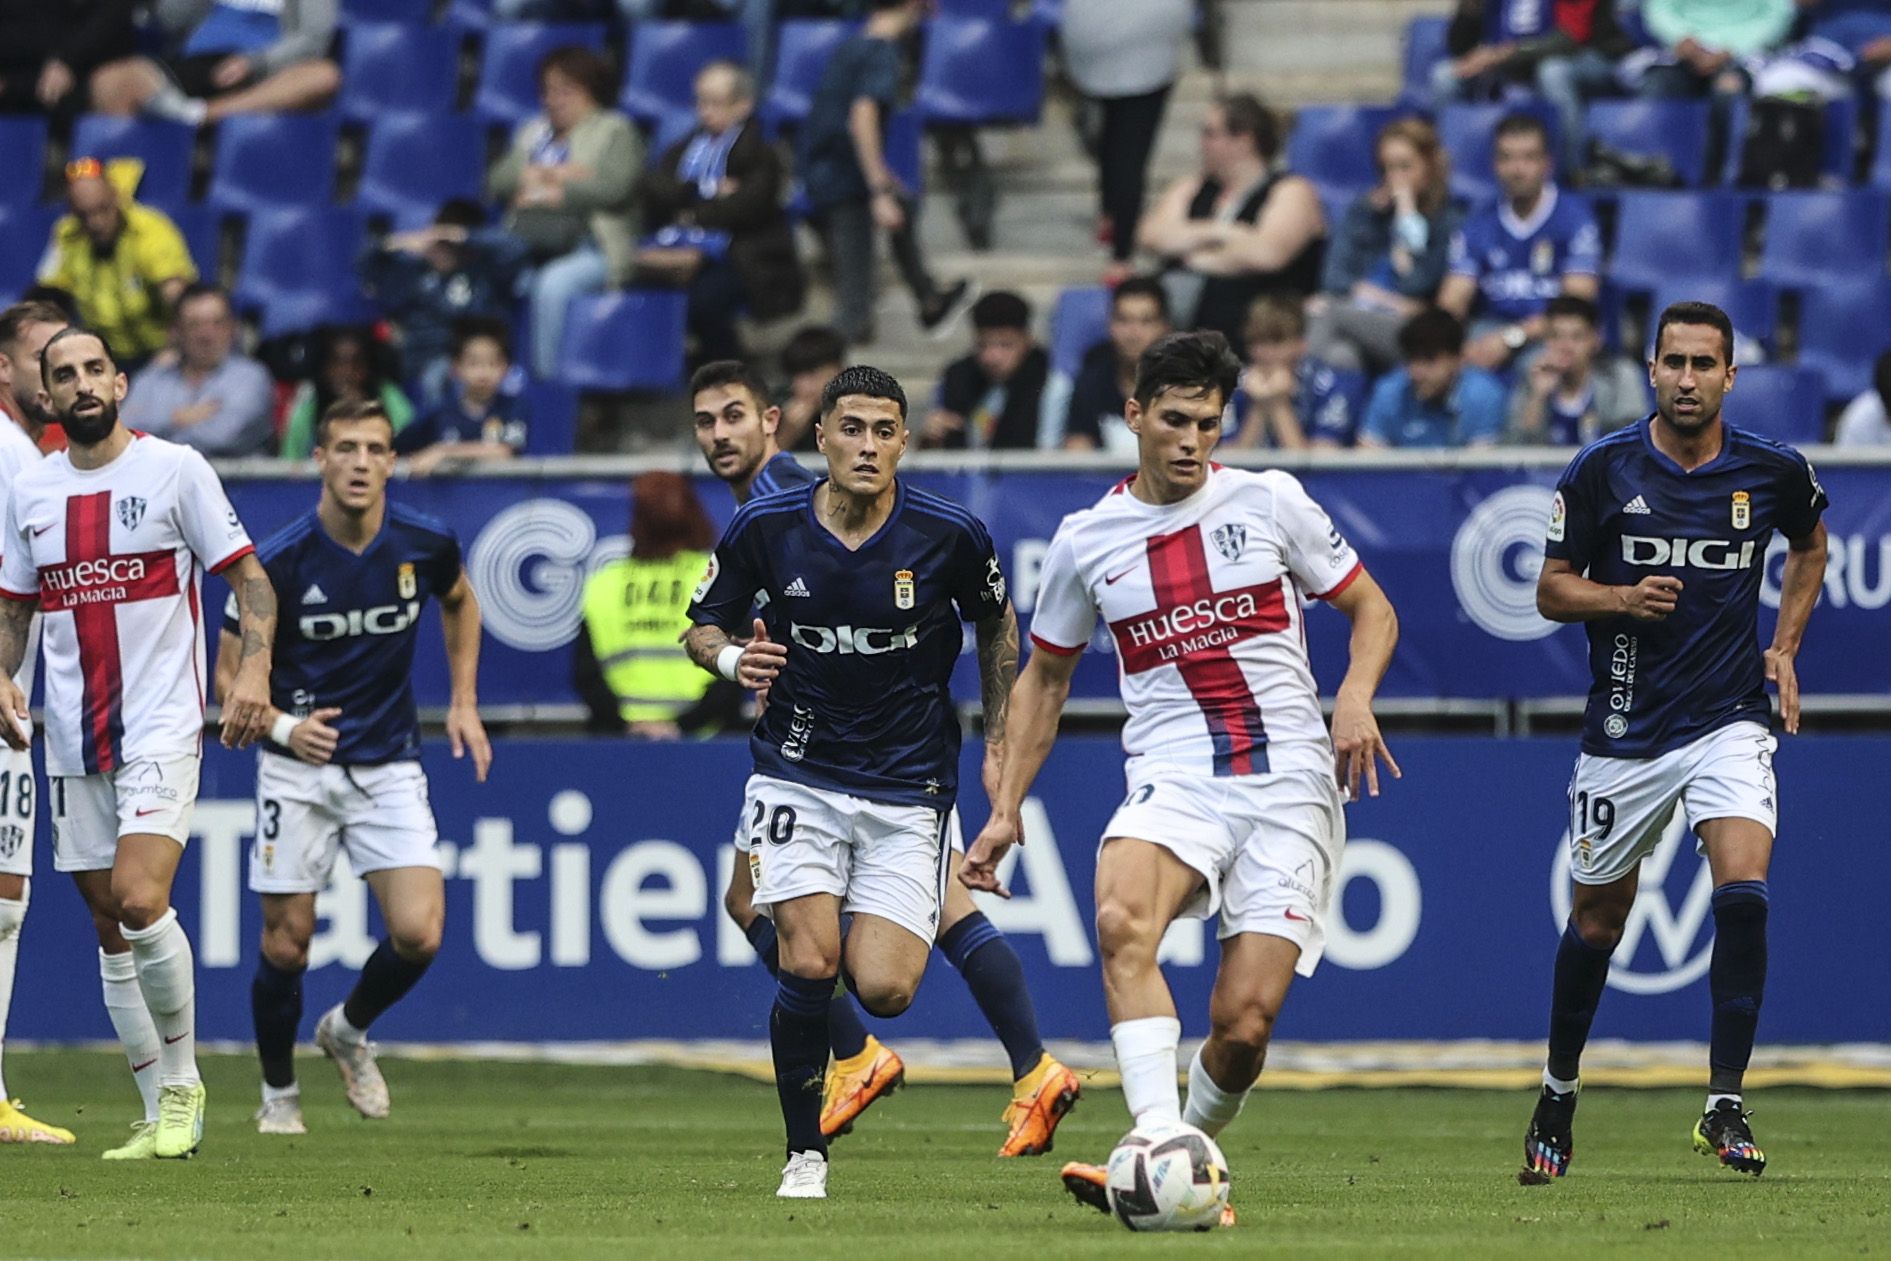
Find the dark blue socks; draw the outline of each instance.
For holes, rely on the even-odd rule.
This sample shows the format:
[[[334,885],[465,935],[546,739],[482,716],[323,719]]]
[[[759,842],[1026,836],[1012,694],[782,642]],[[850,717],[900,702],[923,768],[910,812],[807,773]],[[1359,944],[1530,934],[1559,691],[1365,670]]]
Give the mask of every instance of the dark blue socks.
[[[830,1048],[837,1059],[850,1059],[864,1050],[868,1035],[852,997],[845,992],[835,991],[828,1012],[828,1034]],[[757,914],[743,932],[771,976],[779,976],[778,941],[776,931],[770,918]]]
[[[252,1011],[256,1043],[264,1081],[271,1087],[286,1088],[296,1084],[293,1055],[297,1032],[303,1010],[302,986],[303,970],[280,970],[265,957],[260,957],[252,983]]]
[[[1710,991],[1713,1005],[1710,1038],[1710,1092],[1738,1094],[1754,1043],[1767,972],[1768,889],[1765,881],[1741,881],[1722,885],[1714,891],[1712,902],[1716,931],[1710,966]]]
[[[744,930],[745,936],[771,976],[777,975],[779,969],[777,934],[772,921],[767,916],[756,914]]]
[[[1611,951],[1591,946],[1579,935],[1572,920],[1567,926],[1560,942],[1555,961],[1547,1063],[1548,1075],[1568,1082],[1578,1076],[1580,1059],[1608,976]]]
[[[771,1042],[779,1098],[786,1131],[788,1154],[809,1150],[825,1154],[828,1146],[820,1131],[824,1076],[827,1063],[829,1011],[837,979],[833,976],[810,979],[781,973],[770,1022]]]
[[[402,958],[389,939],[383,939],[364,966],[355,986],[343,1006],[343,1016],[353,1028],[366,1031],[377,1018],[412,989],[431,964],[431,959],[412,961]]]
[[[962,976],[990,1026],[1003,1045],[1009,1057],[1014,1080],[1021,1079],[1037,1066],[1044,1053],[1021,962],[1007,940],[982,912],[974,912],[958,922],[939,939],[938,946]]]

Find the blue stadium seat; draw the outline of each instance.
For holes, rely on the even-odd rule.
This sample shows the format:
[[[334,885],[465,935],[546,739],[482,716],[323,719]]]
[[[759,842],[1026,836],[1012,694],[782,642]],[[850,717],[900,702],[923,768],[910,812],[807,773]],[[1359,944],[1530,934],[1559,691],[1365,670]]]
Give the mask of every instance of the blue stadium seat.
[[[47,147],[47,123],[42,115],[0,116],[0,169],[10,173],[0,189],[0,198],[16,202],[38,201]]]
[[[1869,185],[1876,188],[1891,189],[1891,98],[1886,98],[1879,103],[1876,133],[1876,145],[1866,181]]]
[[[658,165],[667,150],[688,136],[695,128],[698,122],[693,113],[667,114],[659,119],[648,130],[645,157],[646,166],[651,167]]]
[[[1711,106],[1704,101],[1643,99],[1597,101],[1588,106],[1585,116],[1586,135],[1624,153],[1667,158],[1687,187],[1700,187],[1706,180],[1708,134]]]
[[[1074,377],[1088,351],[1108,335],[1111,294],[1107,288],[1096,286],[1062,290],[1051,315],[1051,369]]]
[[[572,386],[563,382],[528,380],[522,392],[531,414],[524,454],[530,456],[551,456],[572,455],[575,449],[578,412],[578,394]]]
[[[1858,111],[1857,103],[1848,97],[1828,103],[1825,107],[1821,170],[1824,175],[1837,183],[1848,184],[1853,182]],[[1749,114],[1749,97],[1737,96],[1728,101],[1727,134],[1734,139],[1727,146],[1719,181],[1728,186],[1737,184],[1743,147],[1740,139],[1746,136]]]
[[[469,32],[484,32],[495,23],[491,0],[450,0],[443,20],[446,25],[453,26]]]
[[[720,59],[746,65],[747,51],[744,29],[735,23],[677,21],[644,21],[636,24],[630,34],[628,67],[617,104],[625,113],[644,124],[654,124],[664,117],[693,112],[693,82],[702,66]]]
[[[1675,279],[1664,282],[1653,290],[1649,312],[1648,331],[1650,354],[1657,320],[1665,308],[1681,301],[1704,301],[1719,307],[1727,313],[1734,326],[1737,339],[1755,341],[1770,355],[1776,348],[1778,294],[1775,287],[1766,280],[1745,280],[1727,272],[1690,279]]]
[[[1761,276],[1784,288],[1810,288],[1831,279],[1883,273],[1891,246],[1891,194],[1877,189],[1844,191],[1796,191],[1768,195],[1760,269]]]
[[[265,337],[312,328],[320,324],[359,322],[371,318],[374,311],[361,292],[355,268],[364,237],[362,214],[354,209],[322,206],[260,210],[250,215],[233,299],[240,309],[261,314],[261,332]]]
[[[1540,102],[1489,104],[1453,104],[1438,112],[1438,129],[1442,144],[1451,157],[1451,188],[1454,195],[1464,198],[1475,205],[1493,200],[1498,194],[1492,151],[1495,128],[1503,118],[1512,113],[1530,114],[1542,119],[1549,132],[1551,154],[1558,152],[1560,128],[1553,111]]]
[[[1872,366],[1877,356],[1886,348],[1886,329],[1891,327],[1891,278],[1878,274],[1846,280],[1830,280],[1805,292],[1802,299],[1799,324],[1799,363],[1821,373],[1827,399],[1847,401],[1871,386]]]
[[[935,0],[934,7],[937,13],[943,16],[970,18],[993,21],[1007,20],[1012,16],[1014,7],[1013,0]]]
[[[1441,15],[1413,18],[1406,29],[1402,51],[1402,85],[1398,103],[1401,107],[1429,112],[1433,105],[1431,79],[1434,66],[1448,56],[1447,41],[1450,19]]]
[[[889,169],[914,197],[922,196],[924,189],[923,130],[917,109],[907,108],[897,112],[888,121],[885,138],[886,156]],[[805,189],[797,179],[792,187],[786,209],[792,219],[805,219],[811,211]]]
[[[479,199],[484,176],[484,144],[480,123],[466,115],[408,113],[383,115],[369,128],[356,204],[369,213],[391,215],[399,231],[430,224],[441,202],[456,197]]]
[[[62,212],[59,208],[30,203],[0,203],[0,297],[10,302],[35,282],[37,269],[49,243],[51,229]]]
[[[1736,276],[1740,270],[1743,199],[1728,192],[1664,192],[1633,190],[1620,194],[1613,253],[1607,268],[1610,278],[1625,291],[1650,292],[1677,276]]]
[[[340,107],[347,119],[368,122],[388,111],[423,111],[442,113],[453,109],[457,87],[459,48],[463,34],[454,28],[381,22],[352,24],[344,34]]]
[[[201,277],[207,281],[217,282],[221,265],[221,216],[211,207],[193,204],[164,208],[182,236]]]
[[[811,106],[811,100],[828,60],[840,44],[860,30],[860,23],[850,20],[784,20],[776,30],[773,74],[760,108],[765,125],[774,130],[804,122]]]
[[[1755,364],[1739,369],[1735,384],[1724,405],[1725,419],[1736,427],[1794,445],[1819,443],[1825,439],[1826,402],[1824,385],[1819,373],[1801,364]]]
[[[1042,108],[1045,76],[1043,65],[1047,39],[1045,27],[1033,21],[1017,22],[941,17],[927,24],[915,105],[928,124],[983,125],[1036,122]]]
[[[145,118],[86,114],[76,121],[71,148],[72,156],[92,156],[105,159],[130,155],[142,159],[146,165],[137,194],[140,200],[167,210],[180,206],[188,199],[195,131],[183,124]]]
[[[536,69],[543,57],[554,49],[574,45],[603,50],[606,36],[601,23],[518,23],[495,23],[486,29],[482,66],[473,106],[474,112],[487,122],[513,127],[540,111]]]
[[[1375,143],[1379,131],[1401,113],[1393,106],[1307,106],[1298,111],[1286,148],[1288,168],[1312,181],[1324,193],[1331,191],[1346,202],[1379,183]]]
[[[316,114],[260,114],[235,116],[220,124],[208,198],[210,204],[227,213],[247,214],[271,208],[325,206],[332,201],[336,178],[336,157],[340,120],[335,113]]]
[[[341,15],[343,23],[350,28],[363,23],[390,23],[419,24],[431,21],[436,0],[342,0]]]
[[[683,385],[685,293],[667,290],[633,290],[582,296],[571,301],[563,334],[558,375],[566,384],[581,390],[621,391],[678,389]]]

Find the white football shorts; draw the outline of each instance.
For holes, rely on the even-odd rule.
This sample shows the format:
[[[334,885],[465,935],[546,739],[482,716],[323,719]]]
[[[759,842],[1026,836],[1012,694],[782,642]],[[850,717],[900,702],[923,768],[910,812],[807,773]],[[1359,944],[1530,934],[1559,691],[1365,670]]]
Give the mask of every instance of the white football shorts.
[[[257,814],[249,867],[249,886],[253,892],[278,894],[317,893],[327,886],[338,853],[345,850],[355,876],[396,868],[440,867],[437,826],[430,807],[426,776],[416,760],[359,766],[313,765],[266,750],[260,754],[257,781]]]
[[[1714,730],[1681,747],[1652,758],[1619,758],[1579,754],[1569,789],[1572,878],[1579,884],[1603,886],[1624,877],[1655,849],[1676,808],[1684,809],[1690,828],[1715,818],[1739,817],[1753,820],[1777,833],[1777,794],[1772,759],[1778,741],[1760,722],[1742,721]]]
[[[930,944],[936,939],[948,870],[948,813],[923,806],[891,805],[756,774],[747,781],[742,819],[749,833],[748,860],[755,887],[753,906],[771,919],[773,905],[811,894],[828,893],[841,897],[843,914],[873,914],[899,925]]]
[[[113,772],[76,776],[52,776],[54,869],[61,872],[109,870],[114,864],[118,839],[125,835],[148,834],[165,836],[184,846],[188,842],[191,818],[198,790],[201,758],[195,755],[170,759],[133,761]]]
[[[1219,939],[1250,932],[1283,938],[1301,947],[1295,972],[1310,977],[1320,960],[1346,832],[1343,804],[1334,775],[1324,772],[1298,771],[1216,778],[1158,763],[1132,764],[1129,793],[1104,830],[1102,846],[1117,838],[1138,839],[1164,847],[1204,877],[1204,885],[1182,910],[1181,917],[1204,919],[1219,914]]]
[[[0,744],[0,874],[30,877],[32,873],[36,812],[36,786],[30,750],[15,750]]]
[[[946,838],[949,850],[962,858],[967,851],[958,807],[954,805],[948,813],[946,825]],[[749,812],[745,812],[738,820],[733,839],[733,845],[738,854],[745,856],[750,853],[755,836],[749,827]]]

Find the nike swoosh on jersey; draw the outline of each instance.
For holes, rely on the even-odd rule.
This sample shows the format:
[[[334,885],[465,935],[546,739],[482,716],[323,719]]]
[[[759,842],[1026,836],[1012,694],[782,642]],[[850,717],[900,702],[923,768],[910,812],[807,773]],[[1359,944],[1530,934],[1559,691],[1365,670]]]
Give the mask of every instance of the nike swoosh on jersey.
[[[1311,922],[1310,918],[1298,913],[1291,909],[1286,909],[1282,912],[1286,919],[1297,922]]]
[[[1134,572],[1138,566],[1132,565],[1132,566],[1114,575],[1106,575],[1105,578],[1106,585],[1113,585]]]
[[[34,537],[39,537],[53,528],[56,523],[41,527],[35,528],[31,531]]]

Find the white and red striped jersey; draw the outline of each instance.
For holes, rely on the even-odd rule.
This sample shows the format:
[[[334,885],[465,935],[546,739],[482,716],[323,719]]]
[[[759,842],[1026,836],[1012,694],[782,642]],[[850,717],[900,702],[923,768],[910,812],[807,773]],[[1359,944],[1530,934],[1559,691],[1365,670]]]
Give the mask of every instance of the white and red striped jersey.
[[[0,411],[0,514],[4,514],[6,498],[15,482],[23,471],[40,463],[43,457],[37,446],[11,417]],[[35,680],[41,624],[36,614],[31,622],[22,661],[13,678],[23,693],[30,697]]]
[[[1060,524],[1043,562],[1030,637],[1039,650],[1072,655],[1088,643],[1100,613],[1114,639],[1128,720],[1122,742],[1130,758],[1175,763],[1205,775],[1228,776],[1299,770],[1332,771],[1333,755],[1308,657],[1302,625],[1306,598],[1329,599],[1344,590],[1362,570],[1357,554],[1295,477],[1280,471],[1249,472],[1213,466],[1203,487],[1185,500],[1159,507],[1135,497],[1126,480],[1091,508],[1070,515]]]
[[[218,572],[254,549],[215,472],[198,452],[139,433],[119,456],[100,469],[75,469],[64,451],[21,473],[12,488],[0,541],[0,597],[39,602],[44,626],[47,770],[50,775],[72,776],[115,771],[130,761],[173,759],[200,751],[204,708],[205,640],[201,596],[202,571]]]

